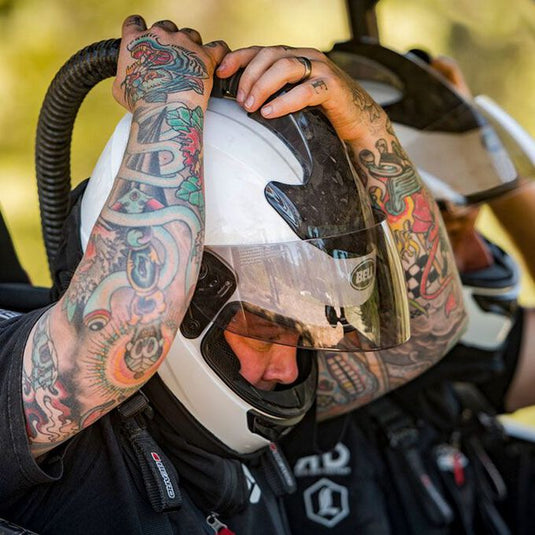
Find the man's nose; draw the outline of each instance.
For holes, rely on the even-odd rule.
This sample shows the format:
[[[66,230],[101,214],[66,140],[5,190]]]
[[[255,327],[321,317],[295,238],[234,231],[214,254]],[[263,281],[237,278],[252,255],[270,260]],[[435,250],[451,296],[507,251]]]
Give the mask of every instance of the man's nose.
[[[274,345],[272,349],[269,361],[263,376],[263,380],[268,381],[276,381],[283,384],[290,384],[297,380],[298,374],[297,355],[297,351],[295,347],[279,345]]]

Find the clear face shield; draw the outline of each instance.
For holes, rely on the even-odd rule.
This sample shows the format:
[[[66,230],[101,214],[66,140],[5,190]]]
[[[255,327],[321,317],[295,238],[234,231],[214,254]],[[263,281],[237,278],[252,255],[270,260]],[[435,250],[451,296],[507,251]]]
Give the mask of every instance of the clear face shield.
[[[198,287],[189,311],[204,323],[211,321],[220,328],[248,338],[301,348],[337,351],[367,351],[388,348],[407,341],[410,331],[404,277],[396,248],[388,226],[382,215],[378,214],[374,226],[340,236],[269,244],[225,246],[210,246],[208,255],[203,259],[203,263],[219,262],[226,267],[216,270],[212,267],[205,268],[206,275],[201,274]],[[223,309],[213,318],[209,316],[213,303],[213,293],[222,293],[225,288],[232,293]],[[209,287],[222,289],[208,292]]]
[[[247,338],[300,348],[342,351],[379,350],[405,342],[409,336],[409,316],[404,277],[396,247],[383,215],[373,213],[368,196],[348,159],[344,146],[332,131],[332,127],[318,111],[313,110],[279,119],[265,120],[258,114],[244,117],[236,107],[219,100],[213,108],[214,119],[206,123],[206,133],[213,143],[206,146],[206,177],[217,176],[206,188],[207,235],[201,271],[193,298],[180,332],[187,338],[196,339],[210,324]],[[238,159],[226,157],[229,145],[247,146]],[[233,130],[220,128],[212,134],[211,129],[232,114]],[[291,173],[273,166],[277,160],[294,169]],[[253,141],[257,134],[261,142]]]
[[[409,156],[419,169],[431,175],[438,177],[469,204],[487,201],[517,186],[518,174],[509,153],[495,129],[474,108],[470,109],[463,104],[460,108],[452,111],[423,130],[416,130],[401,124],[394,125],[396,132]],[[479,123],[475,127],[463,132],[450,132],[441,130],[442,126],[454,120],[458,114],[468,114]]]

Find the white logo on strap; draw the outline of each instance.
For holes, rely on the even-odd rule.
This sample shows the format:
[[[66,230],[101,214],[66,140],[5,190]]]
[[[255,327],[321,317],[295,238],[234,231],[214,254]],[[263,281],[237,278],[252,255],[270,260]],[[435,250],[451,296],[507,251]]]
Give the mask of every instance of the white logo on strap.
[[[249,491],[249,499],[250,503],[255,504],[260,501],[261,494],[261,490],[255,479],[249,470],[246,466],[242,464],[243,471],[246,478],[247,484]]]
[[[175,491],[173,487],[172,483],[165,466],[161,460],[160,456],[155,452],[149,452],[157,468],[161,475],[167,494],[171,499],[175,498]]]
[[[348,492],[347,488],[337,484],[326,478],[322,478],[306,490],[303,495],[307,517],[311,520],[330,528],[337,524],[349,514]]]
[[[327,475],[347,475],[351,473],[351,469],[349,465],[350,457],[350,451],[344,444],[338,443],[334,449],[321,455],[313,455],[300,458],[296,463],[294,467],[294,473],[296,477]]]

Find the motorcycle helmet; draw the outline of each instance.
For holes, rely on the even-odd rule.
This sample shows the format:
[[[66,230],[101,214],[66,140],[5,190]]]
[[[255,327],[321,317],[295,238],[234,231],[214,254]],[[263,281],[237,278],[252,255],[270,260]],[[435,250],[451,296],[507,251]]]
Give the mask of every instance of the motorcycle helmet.
[[[409,335],[409,319],[404,277],[394,242],[383,216],[373,211],[343,145],[319,110],[306,110],[279,119],[265,120],[259,113],[247,114],[226,91],[215,88],[206,113],[204,132],[204,170],[206,217],[205,246],[195,293],[171,349],[157,374],[202,433],[227,451],[240,455],[252,453],[284,435],[301,420],[314,401],[316,385],[316,351],[378,350],[405,342]],[[272,341],[273,331],[290,329],[297,334],[290,343],[296,347],[299,376],[293,384],[266,391],[256,388],[241,377],[239,361],[222,334],[224,330],[255,339]],[[118,125],[94,169],[82,201],[80,237],[84,248],[119,168],[127,142],[131,118],[128,114]],[[90,322],[95,316],[89,302],[83,316]]]

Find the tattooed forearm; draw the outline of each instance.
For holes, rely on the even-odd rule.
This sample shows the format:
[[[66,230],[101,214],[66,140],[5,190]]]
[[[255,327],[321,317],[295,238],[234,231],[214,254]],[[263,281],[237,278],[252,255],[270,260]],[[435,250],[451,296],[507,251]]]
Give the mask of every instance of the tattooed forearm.
[[[359,353],[329,353],[323,352],[318,355],[319,363],[319,374],[317,408],[317,416],[319,420],[328,419],[360,407],[415,378],[435,363],[445,351],[445,341],[455,339],[459,327],[458,323],[445,321],[430,332],[428,319],[423,316],[411,320],[412,336],[410,341],[392,349],[375,352]]]
[[[64,404],[67,397],[65,390],[58,378],[58,361],[56,348],[49,335],[49,318],[45,318],[37,327],[34,334],[30,365],[23,372],[23,400],[26,412],[26,421],[28,436],[34,440],[43,435],[47,435],[57,440],[61,440],[64,434],[71,423],[69,406]]]
[[[388,142],[384,137],[375,143],[375,150],[364,149],[359,152],[359,163],[367,178],[367,185],[374,204],[386,214],[397,244],[406,274],[410,301],[413,315],[429,315],[435,308],[443,308],[446,313],[452,312],[453,302],[445,303],[443,297],[448,296],[457,301],[459,297],[455,270],[450,250],[436,206],[424,188],[414,168],[394,138]]]
[[[395,239],[405,272],[411,317],[411,339],[399,347],[374,353],[357,354],[341,353],[337,356],[326,354],[320,363],[320,399],[318,417],[325,418],[354,409],[419,375],[444,355],[460,336],[465,320],[459,281],[449,243],[435,203],[423,186],[421,180],[386,120],[382,136],[375,141],[372,147],[354,142],[351,147],[353,159],[359,175],[366,187],[376,208],[384,212]]]
[[[201,107],[190,107],[177,102],[161,106],[138,107],[135,112],[128,147],[112,191],[95,225],[84,256],[61,303],[43,315],[36,326],[26,352],[23,385],[27,424],[33,450],[37,454],[65,440],[92,422],[135,391],[156,371],[173,340],[195,282],[202,249],[204,218],[204,202],[201,173],[203,111]]]
[[[329,418],[345,412],[350,408],[364,404],[375,398],[379,392],[388,390],[388,377],[383,365],[376,353],[356,353],[320,352],[318,356],[319,370],[319,376],[317,394],[317,413],[319,419]]]

